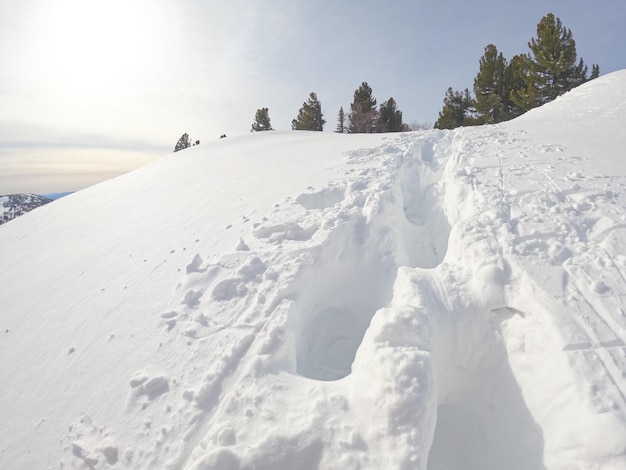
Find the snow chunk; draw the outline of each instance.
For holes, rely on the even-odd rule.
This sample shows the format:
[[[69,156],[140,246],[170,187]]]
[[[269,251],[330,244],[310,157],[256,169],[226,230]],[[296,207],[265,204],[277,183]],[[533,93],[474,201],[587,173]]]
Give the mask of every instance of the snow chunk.
[[[343,201],[344,197],[344,191],[340,188],[329,188],[319,191],[308,193],[303,193],[296,197],[296,202],[307,209],[314,210],[320,210],[332,207],[337,204]]]

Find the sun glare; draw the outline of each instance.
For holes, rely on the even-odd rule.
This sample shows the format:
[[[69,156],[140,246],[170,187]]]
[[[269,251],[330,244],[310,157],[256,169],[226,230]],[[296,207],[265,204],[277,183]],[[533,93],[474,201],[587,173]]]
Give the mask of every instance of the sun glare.
[[[71,88],[75,93],[98,86],[101,90],[116,86],[121,79],[125,79],[140,71],[145,64],[152,59],[150,50],[154,50],[150,43],[156,28],[149,11],[141,1],[114,0],[101,1],[77,0],[59,0],[49,5],[43,19],[43,30],[39,32],[41,49],[45,54],[45,59],[48,69],[47,78],[63,89]]]

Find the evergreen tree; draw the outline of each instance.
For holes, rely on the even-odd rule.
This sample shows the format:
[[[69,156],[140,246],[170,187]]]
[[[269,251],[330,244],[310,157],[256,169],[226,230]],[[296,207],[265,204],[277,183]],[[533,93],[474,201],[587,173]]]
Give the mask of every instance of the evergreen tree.
[[[531,58],[528,54],[515,55],[508,66],[509,78],[511,84],[510,99],[521,112],[527,111],[539,105],[538,89],[535,85],[538,81],[536,70]]]
[[[541,19],[537,26],[537,36],[528,43],[532,56],[526,54],[524,64],[526,70],[521,74],[525,79],[524,87],[520,89],[514,89],[510,95],[513,101],[523,109],[527,110],[553,100],[560,95],[583,83],[599,74],[599,67],[593,64],[591,77],[587,77],[588,69],[581,58],[577,64],[576,46],[571,31],[563,26],[560,20],[550,13]]]
[[[355,91],[353,101],[351,105],[351,112],[349,116],[349,126],[348,131],[351,133],[370,133],[375,132],[375,126],[377,121],[378,115],[376,108],[376,99],[372,97],[372,88],[364,81],[359,88]]]
[[[256,111],[255,116],[255,121],[252,125],[251,132],[269,131],[274,129],[271,126],[268,108],[261,108]]]
[[[600,65],[594,64],[592,66],[592,71],[589,79],[592,80],[598,78],[600,73],[599,66]]]
[[[317,98],[316,94],[312,92],[309,96],[309,99],[305,102],[300,110],[297,119],[292,120],[292,130],[303,130],[322,131],[325,123],[321,109],[321,105]]]
[[[442,129],[452,129],[466,125],[474,125],[478,123],[477,119],[474,116],[474,101],[471,96],[467,88],[463,92],[455,91],[450,87],[447,91],[444,100],[444,105],[433,128]]]
[[[380,109],[376,129],[377,132],[399,132],[408,130],[408,126],[403,123],[402,116],[402,112],[398,110],[395,100],[393,98],[389,98],[389,100],[380,105]]]
[[[335,132],[338,133],[342,133],[342,134],[346,132],[345,125],[345,114],[342,106],[341,105],[338,115],[338,121],[337,126]]]
[[[485,52],[479,63],[479,71],[474,81],[475,106],[478,118],[481,123],[495,123],[508,120],[520,114],[521,111],[510,98],[511,91],[515,85],[513,71],[502,54],[498,52],[495,45],[491,44],[485,47]],[[518,86],[523,87],[523,83],[518,82]]]
[[[190,139],[187,133],[184,133],[179,139],[176,144],[173,152],[177,152],[184,149],[191,147],[191,144]]]
[[[542,18],[537,27],[537,38],[531,38],[529,45],[533,55],[539,81],[540,93],[540,98],[542,102],[554,100],[557,96],[571,89],[570,81],[576,72],[585,74],[586,70],[582,70],[583,64],[580,64],[580,69],[576,70],[575,64],[576,60],[576,51],[575,42],[569,29],[563,27],[560,20],[551,13]]]

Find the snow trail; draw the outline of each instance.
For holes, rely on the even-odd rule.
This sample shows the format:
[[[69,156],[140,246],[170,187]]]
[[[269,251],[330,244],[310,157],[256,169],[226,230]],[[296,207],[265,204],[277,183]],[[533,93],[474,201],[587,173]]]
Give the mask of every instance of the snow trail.
[[[371,168],[360,172],[359,179],[346,187],[341,198],[336,187],[294,199],[308,211],[293,217],[293,225],[318,227],[312,237],[291,237],[282,228],[290,224],[268,221],[257,226],[252,233],[263,243],[282,246],[281,253],[270,262],[283,266],[269,318],[255,340],[250,356],[257,357],[254,366],[243,366],[237,381],[268,380],[267,372],[291,374],[279,380],[308,389],[319,410],[312,413],[322,430],[306,428],[307,442],[326,448],[335,446],[328,436],[339,432],[332,418],[327,417],[324,395],[353,404],[354,410],[346,408],[343,427],[349,426],[352,442],[364,442],[375,459],[361,464],[389,468],[427,468],[439,468],[447,458],[437,449],[454,447],[456,439],[482,436],[475,446],[458,450],[456,464],[467,462],[492,469],[518,462],[520,468],[540,468],[543,443],[540,430],[528,411],[507,360],[499,322],[491,310],[506,307],[503,291],[508,273],[500,248],[489,241],[496,231],[492,220],[476,225],[472,219],[490,203],[477,194],[466,193],[466,204],[475,206],[466,229],[457,234],[463,255],[460,262],[446,255],[450,226],[462,226],[464,221],[448,221],[444,212],[458,201],[458,190],[449,179],[442,185],[443,174],[460,174],[458,169],[445,162],[473,149],[461,133],[451,139],[448,133],[431,132],[415,138],[403,136],[378,148],[352,154],[347,161]],[[242,468],[258,468],[265,459],[280,468],[291,458],[266,455],[266,443],[248,455],[228,456]],[[242,396],[222,401],[215,417],[204,428],[213,429],[241,408]],[[216,451],[188,461],[190,468],[215,468],[223,453]],[[347,424],[371,413],[376,408],[373,421],[387,424],[374,427],[365,435],[354,431],[363,426]],[[302,404],[282,395],[282,406],[294,413]],[[483,257],[483,264],[466,269],[462,258],[470,253],[472,259]],[[445,284],[456,286],[453,293],[444,288]],[[321,203],[327,194],[334,194],[329,202]],[[329,465],[324,454],[318,465]],[[308,378],[327,382],[308,384]],[[275,438],[294,443],[292,437]],[[513,431],[501,432],[510,425]]]

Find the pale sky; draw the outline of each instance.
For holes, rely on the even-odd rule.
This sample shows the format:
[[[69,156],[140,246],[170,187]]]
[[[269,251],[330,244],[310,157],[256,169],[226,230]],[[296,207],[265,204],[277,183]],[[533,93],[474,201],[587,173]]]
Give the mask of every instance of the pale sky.
[[[625,0],[384,0],[219,0],[4,0],[0,4],[0,194],[23,192],[46,193],[78,190],[137,167],[171,152],[183,132],[204,143],[217,140],[222,133],[231,136],[248,133],[257,108],[268,107],[273,128],[287,131],[310,92],[318,93],[328,132],[335,129],[340,105],[348,112],[356,87],[367,80],[379,104],[393,96],[407,123],[435,123],[447,87],[471,90],[485,46],[493,42],[508,60],[515,54],[528,52],[528,41],[536,35],[537,22],[551,11],[573,32],[578,54],[587,64],[598,63],[602,75],[626,67],[626,4]]]

